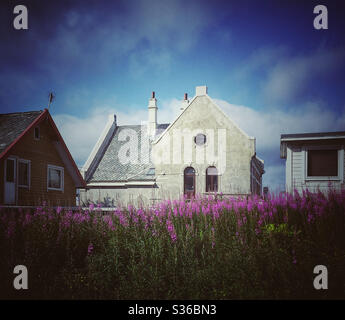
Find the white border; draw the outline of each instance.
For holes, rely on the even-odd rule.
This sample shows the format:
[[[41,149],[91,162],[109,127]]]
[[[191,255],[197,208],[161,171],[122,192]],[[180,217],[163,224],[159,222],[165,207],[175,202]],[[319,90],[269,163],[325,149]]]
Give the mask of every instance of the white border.
[[[327,146],[308,146],[304,148],[305,162],[305,181],[330,181],[330,180],[334,181],[334,180],[343,182],[344,178],[344,174],[343,170],[344,166],[344,149],[340,146],[331,145]],[[336,176],[308,176],[308,151],[311,150],[337,150],[338,154],[338,175]]]
[[[49,190],[60,191],[64,192],[64,168],[62,167],[57,166],[48,164],[47,167],[47,191]],[[61,171],[61,188],[55,188],[49,187],[49,169],[53,169]]]

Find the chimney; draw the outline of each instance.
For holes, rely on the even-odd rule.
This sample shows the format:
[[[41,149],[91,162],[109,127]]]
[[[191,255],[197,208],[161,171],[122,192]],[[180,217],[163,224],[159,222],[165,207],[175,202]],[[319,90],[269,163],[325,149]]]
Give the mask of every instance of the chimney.
[[[148,125],[147,130],[148,128],[148,134],[150,138],[154,138],[155,136],[157,125],[157,112],[158,108],[157,105],[157,101],[155,97],[155,93],[153,90],[151,99],[149,100],[148,111]]]
[[[181,112],[188,106],[189,102],[187,93],[184,94],[184,99],[181,104],[180,110]]]
[[[207,86],[197,86],[196,89],[196,96],[208,95],[207,94],[208,89]]]

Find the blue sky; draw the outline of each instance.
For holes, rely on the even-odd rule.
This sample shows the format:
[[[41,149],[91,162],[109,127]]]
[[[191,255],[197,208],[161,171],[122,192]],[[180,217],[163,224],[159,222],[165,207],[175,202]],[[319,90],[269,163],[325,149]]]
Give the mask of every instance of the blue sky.
[[[156,92],[159,109],[158,118],[160,122],[171,122],[185,91],[193,97],[196,85],[208,85],[209,93],[245,132],[257,138],[257,153],[265,162],[266,171],[264,182],[273,189],[284,188],[284,161],[279,159],[279,138],[281,133],[345,130],[345,44],[343,32],[345,28],[345,4],[341,1],[191,1],[157,0],[125,1],[12,1],[1,1],[0,8],[0,113],[40,109],[47,106],[49,90],[55,91],[56,98],[50,110],[78,165],[82,166],[104,126],[108,113],[116,113],[119,124],[138,123],[147,118],[147,104],[152,90]],[[15,30],[13,26],[13,7],[18,4],[26,4],[29,14],[29,30]],[[314,7],[320,3],[328,7],[328,30],[313,29]]]

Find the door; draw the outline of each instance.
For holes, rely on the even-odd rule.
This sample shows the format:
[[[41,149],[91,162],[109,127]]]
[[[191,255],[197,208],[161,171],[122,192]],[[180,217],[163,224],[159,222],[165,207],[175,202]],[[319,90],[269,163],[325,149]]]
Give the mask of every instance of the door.
[[[4,180],[5,178],[4,199],[4,203],[10,205],[16,204],[16,159],[14,158],[7,158],[5,162],[5,175]]]
[[[187,199],[192,199],[190,198],[195,197],[195,172],[194,168],[190,167],[187,167],[184,171],[184,193],[187,197]]]

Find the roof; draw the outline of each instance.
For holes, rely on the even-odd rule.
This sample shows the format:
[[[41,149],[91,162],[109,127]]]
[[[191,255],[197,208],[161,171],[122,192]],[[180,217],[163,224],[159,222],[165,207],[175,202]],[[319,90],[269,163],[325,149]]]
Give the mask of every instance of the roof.
[[[139,181],[150,181],[155,180],[155,177],[151,160],[151,144],[148,139],[146,126],[138,125],[126,125],[122,126],[116,126],[114,134],[98,162],[95,166],[93,172],[90,172],[86,178],[88,184],[98,182],[116,182]],[[158,124],[157,127],[156,136],[161,134],[170,124]],[[125,159],[129,159],[131,150],[138,154],[133,154],[133,161],[121,161],[120,157],[123,155]],[[129,149],[129,154],[125,154]]]
[[[307,133],[285,134],[281,134],[280,143],[280,157],[284,159],[286,158],[287,154],[287,145],[289,142],[296,143],[299,141],[321,141],[339,139],[345,139],[345,131],[338,131],[334,132],[327,132]]]
[[[264,161],[255,155],[252,158],[253,161],[259,170],[261,174],[264,174],[265,173],[264,166]]]
[[[48,120],[57,138],[57,141],[52,142],[73,180],[76,187],[85,187],[85,182],[80,173],[68,149],[49,112],[47,108],[43,110],[35,111],[4,114],[0,114],[0,159],[5,157],[29,130],[40,123],[45,119]]]
[[[307,133],[286,134],[281,134],[281,141],[305,140],[329,139],[345,138],[345,131],[339,131],[335,132],[327,132]]]
[[[40,111],[34,111],[14,113],[0,114],[0,154],[8,148],[16,139],[20,137],[23,132],[34,122],[43,111],[39,110]]]

